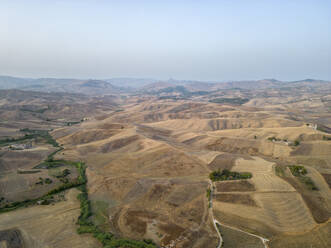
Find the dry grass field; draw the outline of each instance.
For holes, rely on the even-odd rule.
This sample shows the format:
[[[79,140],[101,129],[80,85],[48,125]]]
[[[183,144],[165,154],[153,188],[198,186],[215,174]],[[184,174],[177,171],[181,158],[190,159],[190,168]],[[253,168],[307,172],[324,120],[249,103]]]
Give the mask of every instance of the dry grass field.
[[[331,127],[327,100],[309,102],[308,96],[326,99],[323,90],[311,92],[304,87],[302,95],[274,88],[269,90],[245,91],[231,89],[225,93],[221,91],[179,99],[170,99],[151,94],[132,95],[115,102],[116,97],[110,99],[93,97],[78,100],[78,96],[66,95],[63,102],[59,105],[54,98],[52,108],[45,110],[45,116],[40,109],[50,96],[46,96],[37,106],[26,111],[8,110],[8,102],[2,101],[0,116],[8,117],[8,123],[0,122],[0,136],[5,137],[18,137],[22,128],[47,128],[62,150],[54,154],[54,160],[82,161],[86,163],[87,191],[93,214],[89,219],[102,230],[120,237],[140,240],[152,239],[158,247],[189,248],[216,248],[219,241],[213,222],[213,216],[219,222],[269,239],[268,246],[272,248],[283,247],[331,247],[330,235],[331,199],[330,181],[331,169],[331,151],[330,134],[312,125],[321,122],[324,128]],[[76,222],[79,215],[79,204],[76,199],[77,191],[73,189],[66,193],[66,199],[46,206],[36,205],[6,213],[0,213],[0,246],[11,246],[3,237],[5,232],[18,240],[19,247],[102,247],[93,237],[88,235],[78,235]],[[13,201],[28,199],[41,196],[60,184],[56,176],[65,166],[28,174],[17,172],[31,170],[56,149],[45,142],[35,142],[34,148],[16,151],[1,147],[0,154],[0,197]],[[222,228],[224,247],[263,247],[260,240],[230,228]],[[212,171],[224,169],[242,173],[247,172],[253,174],[250,179],[220,181],[215,183],[211,204],[205,193],[209,186],[209,175]],[[287,166],[300,165],[307,170],[306,177],[313,182],[318,190],[310,190],[302,179],[293,175]],[[238,104],[208,102],[225,94],[249,99],[248,103]],[[40,186],[35,184],[39,178],[53,177],[53,184]],[[32,101],[33,95],[29,95],[15,104],[20,106]],[[76,108],[68,105],[77,99]],[[18,92],[16,97],[23,98],[23,93]],[[73,169],[71,177],[78,176]]]
[[[74,189],[67,192],[65,196],[65,201],[59,202],[53,205],[41,206],[35,206],[17,210],[13,212],[4,213],[0,215],[0,241],[6,240],[9,231],[14,230],[18,233],[15,237],[15,241],[6,241],[2,243],[7,243],[7,247],[11,248],[18,247],[34,247],[38,248],[51,247],[57,248],[68,247],[82,247],[82,243],[86,247],[101,247],[99,243],[89,236],[81,236],[76,233],[76,221],[80,213],[79,207],[79,203],[77,199],[77,190]],[[17,242],[22,245],[17,246]]]
[[[221,234],[223,238],[223,246],[221,247],[228,248],[236,248],[240,247],[255,248],[262,248],[264,247],[261,241],[257,238],[235,230],[221,225],[220,230]]]

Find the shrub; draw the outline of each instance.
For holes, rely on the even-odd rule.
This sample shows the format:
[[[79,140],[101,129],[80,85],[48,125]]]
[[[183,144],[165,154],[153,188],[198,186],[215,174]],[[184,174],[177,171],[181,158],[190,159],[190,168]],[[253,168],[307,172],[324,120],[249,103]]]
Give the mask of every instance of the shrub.
[[[88,233],[95,233],[96,229],[95,231],[96,227],[92,225],[80,225],[77,230],[78,235],[79,234]]]
[[[292,174],[295,176],[302,176],[307,174],[307,171],[305,167],[304,166],[292,165],[288,167],[290,168]]]
[[[306,167],[305,169],[304,166],[293,165],[288,167],[290,168],[292,174],[296,177],[298,177],[300,181],[301,182],[310,190],[318,190],[318,189],[313,181],[310,177],[304,175],[308,174],[307,173]]]
[[[306,185],[306,187],[310,190],[318,190],[318,189],[315,184],[310,177],[304,176],[300,177],[299,179],[302,183]]]
[[[78,234],[88,233],[92,233],[97,240],[102,243],[103,247],[112,248],[117,248],[121,247],[130,248],[156,248],[156,245],[150,240],[146,240],[140,241],[118,238],[116,238],[113,234],[101,231],[90,219],[92,215],[91,205],[88,198],[88,194],[86,186],[87,179],[85,173],[86,166],[82,163],[77,163],[76,165],[79,171],[80,175],[79,182],[84,182],[79,187],[82,193],[80,193],[77,197],[80,202],[80,207],[81,213],[76,224],[80,225],[77,230]]]
[[[206,197],[207,195],[208,200],[210,200],[211,194],[211,189],[208,188],[206,192]]]
[[[241,173],[237,172],[232,172],[226,169],[225,169],[221,172],[220,170],[216,171],[212,171],[214,172],[210,173],[209,178],[213,181],[234,180],[245,179],[248,179],[252,177],[252,174],[248,172]]]
[[[53,181],[49,178],[47,178],[43,181],[47,184],[51,184]]]

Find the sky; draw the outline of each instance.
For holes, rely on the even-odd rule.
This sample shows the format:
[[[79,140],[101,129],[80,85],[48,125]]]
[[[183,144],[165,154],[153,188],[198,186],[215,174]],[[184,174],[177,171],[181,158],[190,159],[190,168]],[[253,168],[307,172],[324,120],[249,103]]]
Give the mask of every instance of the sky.
[[[0,0],[0,75],[28,77],[97,78],[132,77],[166,79],[170,78],[211,81],[217,81],[274,78],[281,80],[296,80],[308,78],[331,80],[331,1],[313,0],[220,0],[216,1],[208,0],[144,0],[121,1],[103,0]]]

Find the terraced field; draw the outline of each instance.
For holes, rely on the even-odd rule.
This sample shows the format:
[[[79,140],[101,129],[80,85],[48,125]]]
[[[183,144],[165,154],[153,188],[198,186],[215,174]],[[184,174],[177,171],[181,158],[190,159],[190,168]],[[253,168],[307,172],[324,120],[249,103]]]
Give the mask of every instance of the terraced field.
[[[245,193],[250,195],[255,200],[257,207],[239,205],[217,201],[214,207],[228,213],[237,215],[246,218],[253,219],[257,221],[262,221],[267,225],[280,232],[292,233],[309,231],[314,228],[316,224],[308,208],[300,195],[292,186],[282,179],[276,176],[274,170],[274,163],[270,162],[255,156],[253,160],[237,159],[235,166],[231,169],[235,171],[244,172],[250,172],[254,175],[249,181],[254,185],[256,190],[254,192],[246,191]]]
[[[296,191],[293,187],[285,181],[276,176],[275,172],[274,163],[270,162],[258,157],[253,157],[253,160],[246,160],[241,158],[236,160],[235,166],[232,168],[234,171],[243,172],[247,171],[252,172],[253,176],[251,180],[254,184],[258,192],[281,191],[287,192],[290,191]]]

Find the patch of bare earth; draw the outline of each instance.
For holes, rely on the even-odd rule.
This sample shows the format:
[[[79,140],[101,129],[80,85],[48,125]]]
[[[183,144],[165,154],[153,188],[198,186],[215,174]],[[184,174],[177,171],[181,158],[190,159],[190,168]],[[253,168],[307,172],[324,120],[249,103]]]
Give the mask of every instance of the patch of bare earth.
[[[283,248],[287,247],[294,248],[327,248],[331,247],[331,223],[329,222],[318,226],[309,232],[299,234],[295,235],[277,235],[271,239],[268,244],[270,248]]]
[[[254,191],[256,190],[254,184],[251,183],[247,180],[233,180],[235,181],[231,181],[217,182],[215,183],[217,191],[218,192],[239,192]]]
[[[10,229],[8,230],[4,230],[0,231],[0,247],[9,248],[23,248],[25,247],[23,238],[22,237],[21,232],[17,229]]]
[[[322,175],[329,186],[330,189],[331,187],[331,174],[327,174],[323,173],[320,175]]]
[[[330,210],[327,208],[326,203],[324,199],[318,195],[318,192],[312,192],[306,189],[304,185],[297,179],[293,177],[285,177],[284,179],[294,187],[301,195],[305,203],[309,209],[314,219],[317,223],[322,223],[328,221],[331,215]]]
[[[236,159],[240,158],[244,158],[247,160],[251,159],[250,158],[249,156],[238,154],[227,153],[223,153],[215,157],[213,161],[207,165],[212,170],[216,170],[220,169],[221,170],[226,169],[231,170],[231,169],[235,164]]]
[[[261,240],[256,237],[243,233],[227,227],[221,225],[220,230],[223,239],[223,243],[222,247],[225,248],[238,248],[242,247],[249,248],[263,248],[264,246],[261,241]]]
[[[214,196],[214,199],[217,201],[229,203],[246,205],[255,207],[257,206],[256,203],[252,197],[248,194],[228,194],[230,193],[223,194],[219,193]]]

